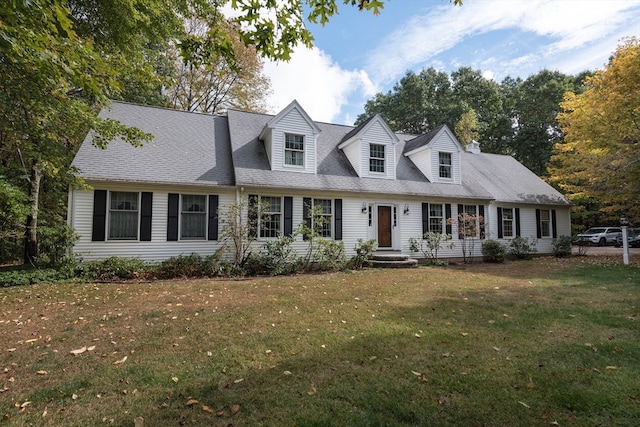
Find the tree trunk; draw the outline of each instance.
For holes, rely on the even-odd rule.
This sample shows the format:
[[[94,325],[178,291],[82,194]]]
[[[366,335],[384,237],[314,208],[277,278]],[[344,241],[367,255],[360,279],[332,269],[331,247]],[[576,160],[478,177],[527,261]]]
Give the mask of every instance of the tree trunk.
[[[30,186],[29,189],[29,195],[31,199],[31,212],[27,218],[25,234],[24,257],[24,264],[33,263],[38,252],[37,227],[37,223],[39,207],[39,197],[40,185],[42,177],[42,172],[36,162],[31,168]]]

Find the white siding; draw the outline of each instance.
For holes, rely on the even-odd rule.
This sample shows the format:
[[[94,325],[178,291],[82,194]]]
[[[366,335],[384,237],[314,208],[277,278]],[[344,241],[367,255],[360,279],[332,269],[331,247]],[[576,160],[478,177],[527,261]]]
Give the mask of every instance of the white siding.
[[[487,233],[487,238],[495,239],[500,241],[505,244],[509,245],[512,238],[506,238],[498,239],[498,221],[497,208],[519,208],[520,212],[520,235],[527,238],[532,242],[536,242],[537,254],[550,254],[553,250],[552,246],[553,236],[537,238],[537,228],[536,209],[556,210],[556,224],[557,236],[571,235],[570,215],[570,211],[568,207],[556,206],[511,204],[507,203],[493,202],[489,208],[488,229],[492,231]]]
[[[166,259],[172,256],[187,255],[195,252],[204,256],[212,254],[221,247],[220,234],[222,225],[219,221],[219,241],[167,241],[167,202],[169,193],[196,194],[213,194],[219,196],[219,208],[235,202],[235,191],[214,189],[190,188],[174,189],[145,187],[119,186],[96,186],[97,189],[106,189],[112,191],[148,191],[153,193],[152,216],[152,241],[105,241],[95,242],[91,241],[93,214],[93,190],[72,190],[73,202],[70,207],[70,224],[80,236],[72,252],[87,260],[102,259],[112,256],[139,258],[146,261],[158,261]]]
[[[425,149],[415,152],[409,156],[410,159],[423,174],[428,180],[433,182],[432,170],[432,150],[429,148],[425,148]]]
[[[236,203],[237,191],[229,189],[149,187],[141,188],[128,185],[114,185],[107,187],[97,185],[97,189],[107,189],[113,191],[153,191],[152,240],[148,242],[136,241],[111,241],[91,242],[93,203],[93,190],[72,190],[69,221],[79,234],[80,239],[74,248],[74,253],[81,255],[84,259],[102,259],[110,256],[135,257],[148,261],[159,261],[173,256],[190,254],[194,252],[205,256],[213,253],[222,246],[222,221],[219,219],[219,241],[167,241],[167,206],[169,193],[194,194],[218,194],[220,212],[224,212],[229,205]],[[409,246],[409,238],[422,236],[422,203],[451,203],[451,217],[457,218],[457,204],[478,204],[478,202],[440,199],[436,200],[372,195],[366,197],[334,192],[284,192],[276,189],[268,192],[247,188],[244,193],[274,196],[291,196],[293,200],[293,230],[303,221],[303,198],[342,199],[342,239],[348,258],[354,255],[358,239],[376,238],[377,229],[376,206],[381,205],[396,207],[396,224],[393,230],[393,250],[418,257],[423,254],[411,253]],[[536,239],[536,208],[556,209],[556,224],[558,236],[570,235],[570,219],[568,207],[504,204],[495,202],[485,206],[485,229],[487,237],[497,239],[497,207],[520,207],[521,235],[537,240],[538,254],[551,253],[551,238]],[[448,248],[448,243],[444,244],[438,255],[442,258],[461,258],[463,241],[457,239],[457,226],[454,222],[452,229],[454,249]],[[300,255],[306,255],[310,245],[299,235],[293,245]],[[480,259],[483,240],[475,239],[473,246],[473,258]],[[372,212],[371,226],[369,224],[369,205]],[[256,249],[266,240],[256,242]],[[404,214],[405,204],[409,209],[408,214]],[[366,213],[362,212],[363,203],[367,208]]]
[[[448,132],[442,132],[429,144],[431,149],[431,171],[433,171],[432,180],[442,182],[452,182],[457,184],[461,184],[460,155],[460,147],[452,138]],[[453,179],[443,179],[439,178],[439,152],[451,153]]]
[[[314,134],[314,129],[297,108],[293,108],[284,116],[278,122],[276,126],[271,133],[272,139],[272,143],[270,148],[272,159],[271,165],[273,170],[286,170],[304,173],[316,173],[316,138]],[[295,134],[304,136],[304,167],[286,165],[284,160],[285,144],[285,133]]]
[[[395,144],[383,125],[379,121],[375,121],[371,125],[361,136],[360,155],[362,160],[361,165],[360,176],[390,179],[396,179],[395,166]],[[384,174],[378,173],[373,173],[369,171],[370,144],[377,144],[385,146],[385,170]]]
[[[347,157],[358,176],[362,176],[361,173],[361,156],[360,145],[361,143],[358,139],[343,147],[343,151]]]

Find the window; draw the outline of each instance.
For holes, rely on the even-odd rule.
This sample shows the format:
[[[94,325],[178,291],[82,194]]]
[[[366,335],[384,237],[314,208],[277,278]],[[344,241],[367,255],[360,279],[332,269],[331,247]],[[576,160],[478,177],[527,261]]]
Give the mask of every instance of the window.
[[[281,232],[282,208],[282,199],[279,197],[269,197],[261,196],[260,201],[259,208],[262,209],[259,216],[261,219],[259,227],[259,237],[266,238],[277,237]]]
[[[109,240],[138,240],[139,203],[139,193],[135,192],[110,192],[109,215]]]
[[[450,153],[439,152],[439,178],[445,178],[449,179],[453,177],[452,172],[452,154]]]
[[[385,172],[385,146],[377,144],[370,144],[370,151],[369,168],[370,172],[383,173]]]
[[[332,238],[332,216],[332,199],[313,199],[313,203],[314,207],[319,206],[318,211],[317,221],[313,225],[314,230],[322,237],[327,238]]]
[[[541,237],[550,237],[551,235],[551,220],[550,211],[548,210],[541,209],[540,212],[540,225]]]
[[[207,211],[207,195],[182,195],[180,215],[180,238],[184,240],[204,240],[206,237]]]
[[[480,221],[482,221],[481,217],[477,215],[477,205],[458,205],[458,238],[463,239],[473,237],[477,237],[480,231]]]
[[[289,134],[285,134],[285,164],[293,166],[304,166],[304,135]]]
[[[444,215],[444,210],[442,204],[429,204],[429,231],[435,233],[444,233],[443,221]]]
[[[514,210],[511,208],[502,208],[502,218],[498,219],[502,221],[502,237],[507,238],[511,237],[515,237],[514,216]]]

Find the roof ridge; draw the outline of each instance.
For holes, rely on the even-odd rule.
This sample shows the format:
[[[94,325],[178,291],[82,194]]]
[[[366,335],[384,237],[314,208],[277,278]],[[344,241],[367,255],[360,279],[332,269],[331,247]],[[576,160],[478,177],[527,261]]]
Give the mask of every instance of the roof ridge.
[[[115,104],[121,104],[139,107],[155,109],[175,112],[182,113],[190,114],[203,115],[213,117],[225,117],[225,115],[214,113],[208,113],[196,111],[192,111],[182,110],[174,108],[162,106],[158,106],[138,103],[126,101],[118,100],[110,100],[110,103]],[[110,107],[107,104],[106,108]]]

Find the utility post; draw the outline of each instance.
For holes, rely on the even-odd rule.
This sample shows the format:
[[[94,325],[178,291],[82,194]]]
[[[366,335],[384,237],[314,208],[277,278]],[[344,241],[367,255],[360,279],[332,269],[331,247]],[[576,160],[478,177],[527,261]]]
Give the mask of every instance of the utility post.
[[[625,215],[620,218],[620,222],[622,230],[622,236],[623,258],[623,263],[628,266],[629,263],[629,255],[628,234],[627,227],[629,222]]]

